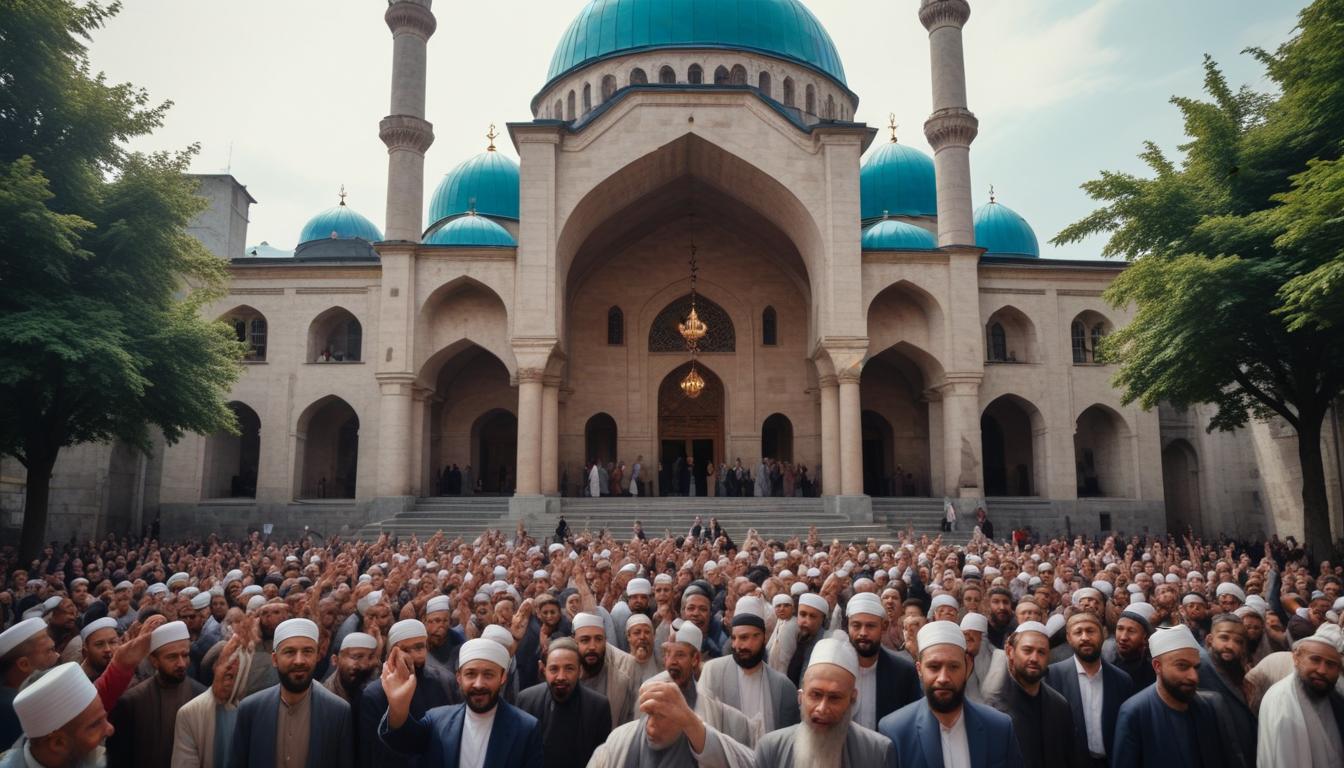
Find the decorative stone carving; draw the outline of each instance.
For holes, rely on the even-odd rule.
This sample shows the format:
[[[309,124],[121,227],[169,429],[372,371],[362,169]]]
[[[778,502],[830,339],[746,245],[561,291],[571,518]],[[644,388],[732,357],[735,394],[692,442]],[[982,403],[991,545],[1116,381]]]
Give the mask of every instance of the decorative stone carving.
[[[925,122],[924,128],[926,137],[935,151],[948,146],[957,146],[968,147],[978,134],[978,120],[972,112],[963,108],[951,107],[938,110]]]
[[[931,33],[936,27],[947,26],[963,27],[970,15],[970,6],[967,0],[923,0],[919,13],[921,22]]]
[[[427,41],[436,31],[436,20],[429,7],[431,0],[399,0],[390,4],[385,14],[385,21],[394,35],[401,33],[413,34]]]
[[[649,330],[649,352],[686,352],[686,342],[678,332],[677,324],[684,321],[690,310],[690,294],[686,294],[670,303],[658,314]],[[708,327],[708,334],[697,344],[700,353],[735,352],[735,330],[729,314],[719,305],[701,295],[696,296],[696,310],[699,317]]]
[[[379,131],[380,138],[390,150],[409,149],[423,154],[434,142],[434,136],[431,124],[423,119],[407,115],[391,115],[380,120]]]

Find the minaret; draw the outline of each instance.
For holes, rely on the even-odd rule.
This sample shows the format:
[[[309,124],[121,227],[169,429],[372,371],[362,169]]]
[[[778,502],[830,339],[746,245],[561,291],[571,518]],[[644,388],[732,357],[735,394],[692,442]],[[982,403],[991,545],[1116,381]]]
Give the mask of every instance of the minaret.
[[[925,134],[934,151],[937,189],[939,246],[974,245],[973,217],[969,148],[978,131],[978,121],[967,105],[962,29],[970,14],[968,0],[922,0],[919,16],[930,36],[933,112],[925,124]]]
[[[431,10],[432,0],[393,0],[385,13],[385,20],[393,35],[394,43],[390,114],[380,122],[379,135],[388,148],[389,162],[385,235],[388,241],[420,241],[423,215],[424,155],[434,140],[431,124],[425,120],[427,42],[436,29],[436,20]]]

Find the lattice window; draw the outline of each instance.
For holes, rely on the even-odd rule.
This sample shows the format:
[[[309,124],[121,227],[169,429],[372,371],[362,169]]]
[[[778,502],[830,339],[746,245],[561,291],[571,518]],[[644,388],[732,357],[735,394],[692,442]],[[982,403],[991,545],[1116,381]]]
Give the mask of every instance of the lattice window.
[[[690,308],[690,295],[688,294],[672,302],[659,313],[649,332],[649,352],[685,352],[685,342],[678,332],[677,325],[685,320]],[[708,333],[699,345],[700,351],[706,353],[735,352],[735,331],[728,313],[717,304],[700,295],[696,299],[697,314],[708,327]]]

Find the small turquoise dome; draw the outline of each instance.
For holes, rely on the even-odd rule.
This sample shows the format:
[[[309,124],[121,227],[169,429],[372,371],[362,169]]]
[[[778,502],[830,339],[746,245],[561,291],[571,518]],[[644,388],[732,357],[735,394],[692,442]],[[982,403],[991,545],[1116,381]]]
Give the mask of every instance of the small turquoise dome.
[[[1038,242],[1034,231],[1024,218],[1008,207],[998,203],[991,197],[991,202],[976,209],[973,220],[976,245],[987,250],[985,256],[1040,258]]]
[[[520,171],[517,162],[493,150],[489,150],[462,163],[445,175],[430,199],[428,222],[430,226],[446,218],[466,214],[473,210],[481,215],[515,220],[519,219],[519,201]]]
[[[862,250],[933,250],[937,248],[936,237],[927,230],[908,222],[886,219],[867,227],[863,232],[862,241]]]
[[[332,239],[341,240],[359,239],[370,243],[383,241],[383,234],[371,221],[345,204],[342,193],[342,199],[339,205],[320,212],[309,220],[303,228],[299,237],[299,244],[315,241]]]
[[[937,216],[937,198],[934,163],[931,157],[916,149],[893,141],[877,148],[862,165],[860,178],[861,196],[861,218],[866,221],[881,218],[885,215],[900,216]]]
[[[424,243],[430,245],[470,247],[516,247],[516,241],[503,226],[482,216],[469,214],[448,221],[434,230],[425,238]]]
[[[680,48],[715,48],[754,51],[803,64],[846,86],[844,68],[833,41],[814,15],[798,0],[591,0],[562,36],[551,62],[548,83],[572,70],[603,58],[641,51]]]

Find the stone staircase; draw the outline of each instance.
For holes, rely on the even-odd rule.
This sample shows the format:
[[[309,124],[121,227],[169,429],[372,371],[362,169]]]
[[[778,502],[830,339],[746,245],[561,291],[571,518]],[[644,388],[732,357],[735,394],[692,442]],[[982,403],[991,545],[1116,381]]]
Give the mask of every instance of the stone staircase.
[[[904,497],[879,497],[872,499],[874,521],[883,525],[894,535],[912,526],[917,534],[939,535],[944,516],[942,498]],[[956,544],[964,544],[970,540],[974,523],[964,517],[959,519],[958,530],[942,534],[944,541]]]
[[[382,532],[401,536],[418,535],[422,540],[441,529],[449,540],[459,536],[470,541],[487,529],[502,529],[511,531],[516,524],[509,519],[509,498],[494,496],[449,497],[420,497],[413,508],[387,519],[366,524],[356,532],[355,537],[366,540],[376,539]]]

